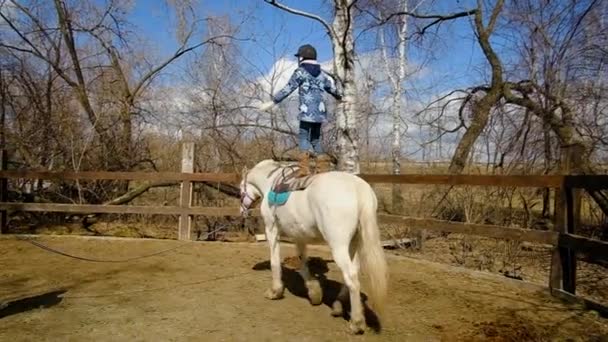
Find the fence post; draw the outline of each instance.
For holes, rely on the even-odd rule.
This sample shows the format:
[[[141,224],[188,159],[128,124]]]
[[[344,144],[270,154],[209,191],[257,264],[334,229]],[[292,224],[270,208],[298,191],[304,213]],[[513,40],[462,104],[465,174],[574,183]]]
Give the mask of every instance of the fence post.
[[[194,143],[190,142],[185,142],[182,147],[182,166],[181,173],[194,173]],[[181,214],[179,219],[178,236],[178,240],[190,240],[190,236],[192,229],[192,224],[193,218],[191,215]],[[191,181],[181,181],[180,202],[180,208],[190,208],[192,203],[192,197],[193,187]]]
[[[566,207],[565,184],[562,183],[561,187],[555,189],[554,200],[554,231],[560,234],[564,233],[566,231],[565,222]],[[563,281],[564,273],[562,261],[562,250],[558,245],[553,250],[551,262],[549,286],[550,290],[556,289],[561,291],[563,288]]]
[[[565,188],[566,204],[566,233],[575,234],[580,223],[581,193],[581,189]],[[584,151],[584,147],[578,144],[562,147],[562,160],[564,173],[568,175],[577,175],[581,173],[581,168]],[[575,295],[576,281],[576,273],[577,263],[575,251],[568,249],[564,249],[561,254],[564,266],[564,290]]]
[[[576,228],[580,223],[581,189],[573,189],[563,184],[561,188],[556,190],[555,203],[555,230],[561,234],[566,233],[575,234]],[[575,252],[567,248],[557,246],[554,252],[552,260],[550,287],[561,289],[570,293],[575,294],[576,284],[576,274],[577,262]],[[560,171],[564,176],[580,174],[584,149],[582,145],[574,144],[576,145],[562,146],[561,150]]]
[[[8,183],[6,178],[0,178],[0,202],[6,202],[8,197]],[[0,210],[0,234],[7,233],[7,229],[8,217],[6,210]],[[0,149],[0,171],[7,170],[8,158],[6,149]]]

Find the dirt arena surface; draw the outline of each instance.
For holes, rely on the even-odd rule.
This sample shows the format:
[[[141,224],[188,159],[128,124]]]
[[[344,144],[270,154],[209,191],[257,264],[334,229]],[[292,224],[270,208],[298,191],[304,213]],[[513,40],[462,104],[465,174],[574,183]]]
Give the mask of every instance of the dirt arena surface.
[[[0,310],[0,341],[340,341],[608,341],[608,320],[598,317],[597,313],[561,302],[532,285],[523,286],[516,281],[492,275],[463,270],[440,264],[389,255],[390,275],[389,303],[380,333],[371,329],[362,336],[348,335],[346,319],[330,317],[330,306],[342,281],[339,271],[324,248],[312,247],[312,269],[327,278],[322,283],[325,290],[324,304],[314,307],[309,304],[300,279],[288,260],[295,255],[293,247],[282,243],[281,257],[287,259],[284,270],[286,286],[285,299],[269,302],[262,294],[271,283],[266,243],[185,243],[177,241],[80,238],[63,236],[59,237],[39,237],[37,241],[71,254],[102,259],[122,259],[182,246],[172,251],[153,257],[122,263],[101,263],[82,261],[51,253],[25,242],[9,238],[0,239],[0,303],[14,303]],[[374,326],[371,313],[368,321]]]

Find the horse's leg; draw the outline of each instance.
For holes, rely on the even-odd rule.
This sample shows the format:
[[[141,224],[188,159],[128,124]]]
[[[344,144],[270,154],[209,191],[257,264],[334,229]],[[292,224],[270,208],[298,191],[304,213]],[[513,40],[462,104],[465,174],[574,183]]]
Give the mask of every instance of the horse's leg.
[[[355,334],[360,334],[364,332],[366,326],[360,294],[359,268],[358,259],[357,257],[353,256],[352,260],[349,252],[347,248],[332,249],[334,259],[336,263],[342,271],[344,280],[350,294],[351,312],[350,324],[349,327],[351,332]]]
[[[312,305],[318,305],[322,303],[323,293],[318,279],[310,275],[310,272],[307,263],[307,259],[306,244],[300,241],[296,242],[297,250],[300,261],[300,267],[299,272],[305,282],[306,287],[308,292],[308,296],[310,301]]]
[[[266,291],[265,296],[266,298],[274,300],[283,298],[284,288],[282,280],[282,274],[280,256],[280,250],[279,241],[278,228],[275,222],[266,222],[266,234],[270,248],[270,260],[272,275],[272,287]]]
[[[331,315],[335,317],[338,317],[343,315],[344,311],[343,307],[344,307],[343,301],[344,303],[348,297],[348,289],[346,285],[342,285],[339,292],[337,297],[334,302],[333,301]]]
[[[344,312],[344,303],[348,298],[349,295],[348,288],[344,283],[341,287],[337,297],[332,304],[332,310],[331,315],[335,317],[343,316]],[[349,249],[350,254],[352,257],[352,261],[357,265],[359,265],[359,262],[357,250],[358,249],[357,240],[352,240]]]

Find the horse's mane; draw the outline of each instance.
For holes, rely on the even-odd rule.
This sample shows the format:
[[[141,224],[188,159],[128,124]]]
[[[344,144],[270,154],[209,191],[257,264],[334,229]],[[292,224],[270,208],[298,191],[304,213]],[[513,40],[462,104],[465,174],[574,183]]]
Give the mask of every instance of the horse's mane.
[[[297,166],[297,162],[296,161],[292,161],[282,160],[272,159],[273,165],[274,163],[274,167],[272,170],[268,175],[268,177],[270,177],[276,172],[283,169],[288,168],[292,169]]]
[[[267,159],[259,163],[267,163],[265,164],[271,163],[276,167],[282,168],[283,167],[289,167],[297,165],[298,160],[291,158],[274,158],[270,159]]]
[[[289,164],[297,163],[297,159],[288,157],[284,158],[274,158],[272,159],[273,161],[278,163],[282,165]]]

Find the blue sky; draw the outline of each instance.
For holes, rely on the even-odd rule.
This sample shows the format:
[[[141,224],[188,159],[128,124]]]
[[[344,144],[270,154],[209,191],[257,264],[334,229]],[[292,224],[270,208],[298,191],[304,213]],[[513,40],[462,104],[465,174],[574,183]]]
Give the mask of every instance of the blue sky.
[[[255,74],[245,76],[252,79],[270,72],[275,62],[282,57],[293,58],[293,54],[301,44],[308,43],[312,44],[317,48],[320,62],[326,62],[332,58],[331,44],[321,24],[312,20],[287,13],[269,5],[262,0],[228,0],[224,1],[203,1],[198,11],[201,16],[229,16],[234,25],[240,25],[239,37],[249,39],[239,44],[242,54],[257,68],[248,68]],[[412,65],[423,65],[419,73],[406,82],[405,88],[408,105],[404,108],[410,115],[439,96],[458,88],[464,88],[484,81],[487,67],[473,34],[471,19],[465,18],[442,24],[438,34],[431,30],[425,35],[424,44],[412,44],[408,56]],[[174,31],[170,31],[174,24],[174,16],[169,13],[163,2],[137,0],[130,19],[141,29],[140,34],[152,41],[154,46],[165,56],[172,54],[177,47]],[[281,0],[291,7],[320,15],[327,21],[331,21],[331,8],[325,0]],[[457,12],[475,7],[474,0],[422,0],[435,5],[424,13],[444,14]],[[367,58],[367,64],[372,66],[371,73],[377,67],[379,72],[385,72],[380,60],[376,61],[370,58],[376,39],[375,34],[360,36],[356,42],[356,51],[361,59]],[[407,143],[408,156],[420,153],[416,144]],[[169,69],[176,71],[184,70],[185,58]],[[380,106],[385,102],[379,97],[377,101]],[[418,135],[413,125],[412,134]]]
[[[311,43],[316,47],[321,61],[329,60],[332,56],[331,45],[321,25],[314,21],[284,12],[267,4],[262,0],[228,0],[224,1],[203,1],[197,11],[203,16],[230,16],[234,24],[242,23],[240,36],[255,40],[241,43],[242,51],[263,71],[269,71],[276,59],[284,55],[291,56],[300,44]],[[478,80],[481,75],[479,70],[473,68],[480,60],[480,52],[474,41],[470,22],[465,18],[443,25],[440,31],[441,37],[431,53],[425,48],[411,48],[409,55],[413,63],[425,63],[425,69],[416,82],[421,82],[413,86],[424,89],[431,86],[440,91],[466,86]],[[175,33],[169,32],[175,19],[168,11],[164,2],[137,0],[131,18],[144,36],[154,42],[164,55],[168,55],[175,51],[176,45]],[[317,14],[330,22],[331,8],[325,0],[282,0],[289,6]],[[462,1],[443,0],[435,3],[433,11],[441,13],[453,12],[472,7],[472,0]],[[357,51],[362,55],[369,51],[373,37],[363,35],[356,43]],[[426,40],[433,39],[433,34],[428,34]]]

